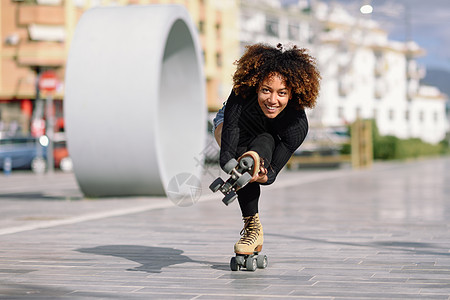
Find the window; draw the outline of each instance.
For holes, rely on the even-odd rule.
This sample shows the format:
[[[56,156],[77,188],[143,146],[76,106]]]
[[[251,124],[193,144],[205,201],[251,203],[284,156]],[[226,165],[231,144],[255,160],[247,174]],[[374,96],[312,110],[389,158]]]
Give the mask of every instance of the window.
[[[199,21],[198,26],[199,33],[204,34],[204,21]]]
[[[389,120],[392,121],[394,120],[395,114],[394,110],[392,109],[390,109],[389,112]]]
[[[339,119],[344,119],[344,111],[343,107],[338,107],[338,109],[337,114]]]
[[[298,24],[296,23],[289,23],[288,28],[288,38],[291,40],[298,40],[299,38],[300,29]]]
[[[215,29],[216,27],[216,35],[218,39],[221,39],[221,25],[220,23],[216,23]]]
[[[361,118],[362,111],[360,107],[357,107],[356,110],[356,118]]]
[[[222,65],[222,57],[221,53],[217,52],[216,55],[216,63],[218,67],[221,67]]]
[[[267,18],[266,21],[266,34],[273,37],[279,37],[279,23],[278,19],[274,18]]]
[[[419,118],[420,122],[423,122],[424,120],[424,113],[425,112],[421,111],[419,113]]]

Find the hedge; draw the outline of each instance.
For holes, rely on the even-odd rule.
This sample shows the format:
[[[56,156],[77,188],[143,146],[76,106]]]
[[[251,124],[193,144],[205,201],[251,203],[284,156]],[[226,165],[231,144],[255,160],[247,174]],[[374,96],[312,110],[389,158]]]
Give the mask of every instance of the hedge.
[[[424,142],[418,138],[402,139],[390,135],[386,136],[381,136],[378,131],[375,120],[372,120],[372,127],[373,149],[374,159],[385,160],[414,158],[430,156],[435,156],[448,154],[450,153],[448,140],[444,140],[438,144],[431,144]],[[342,148],[342,154],[350,154],[350,145],[345,145]]]

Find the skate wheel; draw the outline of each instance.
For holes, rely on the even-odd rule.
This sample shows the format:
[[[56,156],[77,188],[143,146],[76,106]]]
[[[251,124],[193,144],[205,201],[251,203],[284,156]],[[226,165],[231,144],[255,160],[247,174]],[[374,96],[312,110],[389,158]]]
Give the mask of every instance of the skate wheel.
[[[248,173],[247,172],[243,174],[242,175],[236,182],[236,185],[240,187],[240,188],[244,187],[247,183],[249,183],[252,178],[252,176]]]
[[[257,260],[253,257],[248,257],[246,261],[246,269],[249,271],[255,271],[257,268]]]
[[[261,269],[265,269],[266,268],[268,264],[268,260],[266,255],[258,255],[256,259],[257,263],[257,267]]]
[[[223,168],[224,171],[229,174],[230,173],[231,173],[234,168],[238,165],[238,161],[236,159],[232,159],[226,163]]]
[[[243,266],[245,265],[245,260],[244,256],[240,255],[236,255],[236,258],[235,256],[237,264]]]
[[[236,257],[232,257],[230,263],[230,269],[233,271],[238,271],[240,268],[239,264],[237,262]]]
[[[222,201],[224,204],[228,206],[231,203],[237,198],[237,194],[235,192],[231,192],[225,196]]]
[[[249,170],[253,167],[254,163],[254,161],[252,157],[248,156],[247,157],[243,157],[239,162],[240,167],[246,169],[244,170]]]
[[[217,179],[213,181],[213,182],[209,187],[212,192],[217,192],[223,184],[224,182],[221,178],[217,178]]]

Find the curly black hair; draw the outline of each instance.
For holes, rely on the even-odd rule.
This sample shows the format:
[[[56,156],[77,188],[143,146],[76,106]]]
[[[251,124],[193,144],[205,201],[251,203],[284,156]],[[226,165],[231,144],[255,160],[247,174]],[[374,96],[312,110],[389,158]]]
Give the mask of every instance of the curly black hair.
[[[283,49],[283,45],[279,44],[275,47],[262,43],[248,46],[246,51],[240,59],[235,62],[237,68],[233,76],[233,90],[245,98],[255,93],[264,79],[272,76],[278,73],[285,81],[286,86],[291,90],[292,97],[289,102],[297,109],[310,108],[314,107],[319,93],[321,76],[317,68],[315,59],[307,53],[307,49],[301,48],[294,46],[289,49]]]

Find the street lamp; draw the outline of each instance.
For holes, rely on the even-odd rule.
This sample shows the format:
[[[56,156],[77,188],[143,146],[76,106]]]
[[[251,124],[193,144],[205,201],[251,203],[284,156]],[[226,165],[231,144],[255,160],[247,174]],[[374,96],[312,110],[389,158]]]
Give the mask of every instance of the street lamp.
[[[373,11],[373,7],[369,4],[368,4],[361,6],[360,11],[363,14],[371,14]]]

